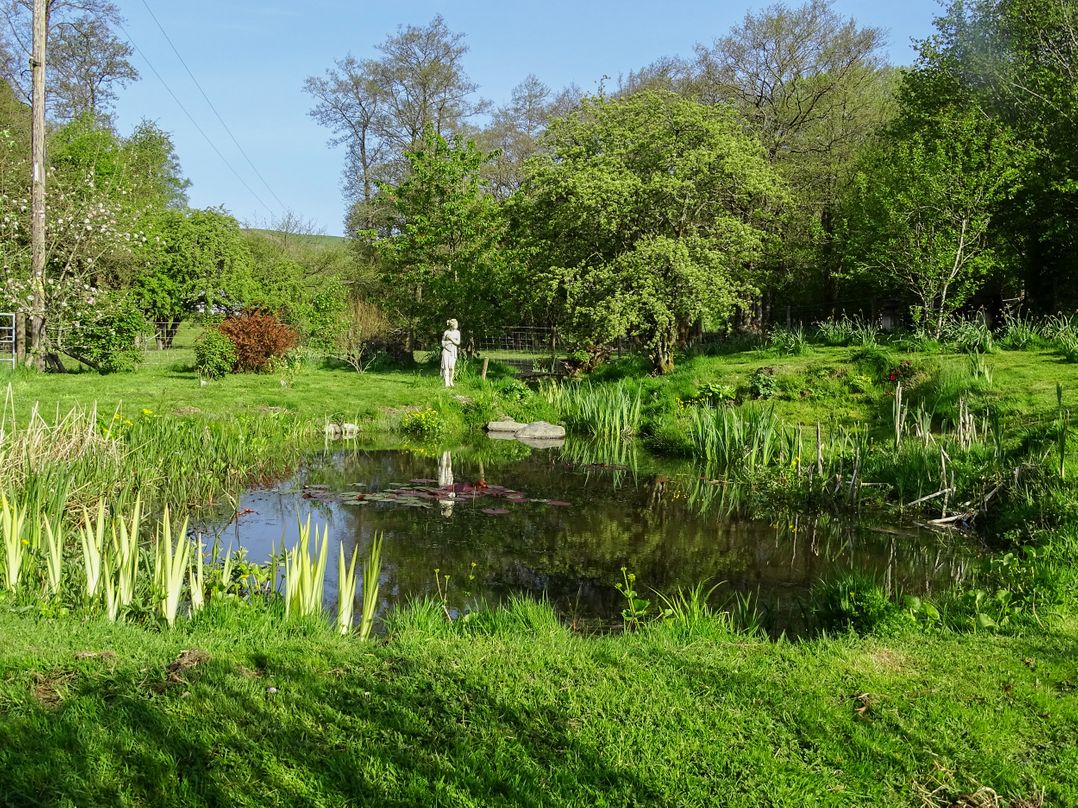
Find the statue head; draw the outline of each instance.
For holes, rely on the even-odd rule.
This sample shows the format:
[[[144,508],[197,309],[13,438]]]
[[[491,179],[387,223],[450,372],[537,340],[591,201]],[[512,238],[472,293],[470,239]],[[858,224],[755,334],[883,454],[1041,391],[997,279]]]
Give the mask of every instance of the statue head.
[[[458,330],[458,320],[454,319],[447,320],[447,325],[450,329],[454,330]]]

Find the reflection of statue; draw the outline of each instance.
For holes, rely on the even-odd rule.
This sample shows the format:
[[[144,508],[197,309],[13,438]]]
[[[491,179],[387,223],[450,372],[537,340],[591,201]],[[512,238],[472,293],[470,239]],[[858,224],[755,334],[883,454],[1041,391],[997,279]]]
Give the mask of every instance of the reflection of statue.
[[[444,451],[438,461],[438,483],[440,488],[447,489],[439,499],[442,515],[446,517],[452,516],[456,493],[453,489],[454,483],[451,455],[450,451]]]
[[[447,324],[447,330],[443,333],[441,341],[441,372],[446,387],[454,387],[454,374],[458,350],[461,343],[461,336],[456,319],[448,319]]]

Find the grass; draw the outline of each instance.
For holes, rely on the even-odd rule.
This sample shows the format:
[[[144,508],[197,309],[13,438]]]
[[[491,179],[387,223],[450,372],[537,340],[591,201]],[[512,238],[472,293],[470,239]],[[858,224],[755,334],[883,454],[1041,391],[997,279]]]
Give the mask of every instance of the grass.
[[[417,604],[387,620],[388,635],[374,644],[343,635],[325,615],[284,617],[284,602],[273,596],[207,598],[201,611],[167,630],[168,612],[187,605],[163,603],[164,619],[109,623],[99,611],[57,609],[0,591],[0,805],[232,804],[947,805],[997,795],[1008,804],[1078,804],[1078,679],[1074,581],[1078,544],[1071,524],[1049,524],[1044,515],[1074,513],[1074,489],[1056,483],[1076,445],[1061,428],[1078,392],[1078,369],[1050,349],[977,355],[911,352],[863,338],[857,346],[777,348],[689,358],[668,378],[639,377],[628,361],[606,369],[591,382],[599,405],[581,424],[612,435],[638,431],[655,449],[692,453],[692,418],[715,456],[745,454],[747,423],[719,418],[763,391],[759,465],[791,479],[812,478],[818,423],[829,485],[874,473],[907,500],[932,493],[943,479],[936,438],[959,442],[972,423],[979,435],[963,453],[948,443],[950,486],[980,492],[981,472],[1004,457],[1044,457],[996,499],[1008,513],[999,533],[1022,535],[1009,552],[992,555],[978,591],[959,593],[937,620],[923,609],[907,623],[886,622],[871,636],[825,636],[797,644],[745,636],[688,594],[681,602],[692,618],[642,626],[625,636],[583,637],[561,627],[549,607],[525,601],[447,624],[439,604]],[[133,374],[43,376],[20,370],[10,374],[13,413],[5,413],[3,487],[41,515],[88,506],[87,546],[93,555],[97,498],[184,510],[272,468],[328,421],[353,421],[368,431],[398,428],[404,413],[430,413],[431,432],[451,441],[498,414],[555,420],[562,405],[508,377],[481,380],[466,366],[455,391],[441,389],[436,368],[361,374],[310,363],[288,376],[236,376],[202,387],[189,367],[191,331],[174,351],[150,354],[146,367]],[[859,583],[844,585],[830,600],[840,626],[868,614],[900,614],[899,606],[866,599]],[[577,462],[636,468],[630,442],[578,450]],[[905,438],[895,441],[895,386],[885,377],[902,363]],[[51,587],[45,550],[35,550],[37,587]],[[227,596],[232,577],[211,563],[207,573]],[[364,571],[364,600],[377,598],[377,572]],[[763,478],[756,498],[773,505],[778,490]],[[69,547],[65,578],[77,573],[80,550]],[[699,401],[728,397],[738,403],[702,411]],[[34,548],[50,547],[48,529],[28,538]],[[194,579],[190,565],[177,564],[175,580]],[[96,570],[109,586],[118,570]],[[868,459],[866,446],[890,447]]]
[[[849,635],[803,644],[778,643],[731,634],[719,621],[658,624],[626,636],[590,638],[570,634],[543,605],[521,603],[467,623],[446,624],[436,605],[419,605],[394,619],[389,636],[374,644],[342,638],[326,625],[281,624],[234,608],[208,608],[195,623],[157,634],[123,625],[0,615],[0,794],[5,805],[596,805],[948,805],[989,787],[1009,803],[1066,805],[1078,803],[1078,692],[1075,688],[1074,624],[1032,637],[996,637],[978,634],[857,639]]]

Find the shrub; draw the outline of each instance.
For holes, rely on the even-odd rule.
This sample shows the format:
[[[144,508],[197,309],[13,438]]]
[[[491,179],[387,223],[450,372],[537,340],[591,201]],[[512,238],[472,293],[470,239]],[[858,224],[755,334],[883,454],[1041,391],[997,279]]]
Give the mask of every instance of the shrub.
[[[812,613],[820,629],[826,631],[853,630],[862,634],[871,632],[895,613],[896,607],[889,599],[881,587],[871,580],[855,573],[851,573],[830,581],[823,581],[812,589]]]
[[[150,329],[143,315],[133,303],[125,299],[104,299],[83,314],[83,319],[71,326],[64,335],[63,351],[104,374],[121,371],[132,371],[142,361],[143,353],[139,343],[142,338],[149,335]]]
[[[229,317],[217,327],[234,345],[236,356],[236,370],[240,372],[259,372],[267,369],[271,359],[275,357],[282,357],[298,342],[298,335],[296,331],[283,323],[274,315],[257,312],[247,312],[240,315]]]
[[[440,414],[434,409],[417,410],[405,413],[401,420],[400,428],[402,432],[416,438],[428,440],[439,437],[445,430],[446,426]]]
[[[756,369],[750,376],[749,383],[749,389],[753,398],[762,399],[768,399],[773,398],[777,390],[777,387],[774,368],[767,366]]]
[[[237,359],[236,350],[231,340],[216,328],[209,328],[196,341],[194,346],[195,360],[195,369],[200,377],[211,379],[218,379],[235,370]]]

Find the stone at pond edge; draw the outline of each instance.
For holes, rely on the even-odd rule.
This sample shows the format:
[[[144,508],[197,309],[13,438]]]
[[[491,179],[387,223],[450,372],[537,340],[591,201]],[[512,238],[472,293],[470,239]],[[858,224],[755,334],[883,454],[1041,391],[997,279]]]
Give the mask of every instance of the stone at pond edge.
[[[326,437],[331,439],[350,438],[355,438],[358,434],[358,425],[351,423],[327,423],[324,428],[324,433]]]
[[[565,438],[566,432],[563,426],[553,424],[543,421],[536,421],[526,426],[517,432],[516,436],[518,440],[530,439],[535,440],[557,440]]]
[[[486,428],[489,433],[512,434],[516,434],[526,427],[527,425],[519,423],[512,419],[504,419],[502,420],[489,422]]]

